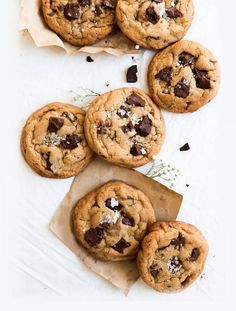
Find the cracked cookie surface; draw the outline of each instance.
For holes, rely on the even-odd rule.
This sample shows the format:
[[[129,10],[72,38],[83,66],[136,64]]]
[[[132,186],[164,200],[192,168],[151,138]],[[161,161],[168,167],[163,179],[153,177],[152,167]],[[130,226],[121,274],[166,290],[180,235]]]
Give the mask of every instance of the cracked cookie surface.
[[[151,160],[153,155],[159,152],[164,140],[165,132],[165,124],[160,110],[144,92],[135,88],[121,88],[104,94],[96,98],[90,105],[85,118],[85,134],[89,145],[96,153],[104,159],[115,164],[128,167],[137,167],[145,164]]]
[[[179,113],[194,112],[214,98],[217,93],[219,87],[220,79],[219,67],[218,62],[211,52],[198,43],[191,41],[180,41],[162,51],[154,56],[149,66],[148,73],[148,82],[151,95],[156,104],[166,110]]]
[[[75,175],[85,168],[92,158],[93,154],[92,150],[89,148],[85,138],[83,128],[85,113],[82,109],[69,104],[55,103],[51,103],[38,110],[31,115],[27,121],[22,131],[21,142],[21,148],[25,159],[30,166],[39,174],[46,177],[55,178],[66,178]]]
[[[117,261],[122,261],[132,259],[136,256],[139,246],[141,240],[145,234],[148,227],[155,222],[155,217],[153,208],[149,200],[143,192],[138,189],[118,181],[114,181],[106,184],[101,187],[90,192],[79,201],[72,212],[71,220],[72,226],[72,230],[78,242],[80,243],[97,258],[102,260]]]
[[[158,222],[152,225],[148,233],[144,238],[142,242],[140,252],[139,250],[137,261],[140,274],[145,283],[154,289],[161,292],[169,292],[180,291],[186,288],[193,283],[203,270],[208,252],[208,244],[204,237],[198,229],[192,225],[178,221],[174,221],[170,222]]]
[[[115,14],[116,0],[42,0],[42,7],[44,18],[49,27],[58,34],[65,40],[73,45],[79,46],[82,45],[91,45],[102,39],[113,31],[115,23]]]
[[[149,49],[159,50],[183,38],[190,26],[191,25],[194,13],[193,0],[119,0],[116,9],[116,15],[117,23],[124,34],[129,38],[142,47]]]

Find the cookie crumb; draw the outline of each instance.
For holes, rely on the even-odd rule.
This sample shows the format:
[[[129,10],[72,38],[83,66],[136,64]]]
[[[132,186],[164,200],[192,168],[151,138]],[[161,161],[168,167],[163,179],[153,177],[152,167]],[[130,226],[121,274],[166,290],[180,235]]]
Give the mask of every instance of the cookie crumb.
[[[182,151],[186,151],[190,150],[190,147],[188,143],[184,144],[182,147],[181,146],[179,150]]]
[[[135,45],[135,49],[138,50],[140,49],[140,46],[139,45]]]
[[[107,82],[106,85],[106,87],[109,87],[110,84]]]
[[[94,62],[94,60],[89,56],[87,56],[86,59],[87,62]]]

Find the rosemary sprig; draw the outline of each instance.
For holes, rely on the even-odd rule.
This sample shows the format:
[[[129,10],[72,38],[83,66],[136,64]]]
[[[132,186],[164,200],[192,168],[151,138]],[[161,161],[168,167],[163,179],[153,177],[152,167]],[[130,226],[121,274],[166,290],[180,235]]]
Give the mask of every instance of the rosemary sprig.
[[[82,108],[86,110],[88,108],[89,104],[89,100],[93,97],[100,96],[100,94],[88,88],[79,87],[77,90],[72,90],[68,91],[72,94],[72,96],[71,100],[76,104]]]

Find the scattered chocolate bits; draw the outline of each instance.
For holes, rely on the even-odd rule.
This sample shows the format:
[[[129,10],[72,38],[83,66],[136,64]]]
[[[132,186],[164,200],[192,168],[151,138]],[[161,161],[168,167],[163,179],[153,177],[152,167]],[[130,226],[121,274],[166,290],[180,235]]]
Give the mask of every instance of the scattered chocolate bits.
[[[118,0],[103,0],[102,3],[106,8],[109,8],[114,9],[116,7],[117,1]]]
[[[133,130],[134,127],[131,121],[126,125],[121,126],[122,131],[125,133],[127,133]]]
[[[165,67],[164,69],[160,70],[161,71],[154,76],[156,77],[154,78],[159,79],[167,83],[168,84],[170,84],[171,80],[171,78],[172,68],[170,67]]]
[[[133,218],[128,216],[127,214],[123,213],[122,212],[123,220],[122,218],[122,223],[125,225],[131,226],[133,227],[135,223]]]
[[[182,151],[186,151],[190,150],[190,147],[188,143],[184,144],[182,147],[181,146],[179,150]]]
[[[126,100],[126,102],[128,105],[140,107],[144,107],[145,105],[145,100],[142,99],[138,94],[134,93],[132,93]]]
[[[171,18],[172,19],[179,18],[177,17],[181,17],[184,15],[175,7],[173,7],[168,10],[166,10],[167,17]]]
[[[182,98],[187,98],[189,95],[189,85],[187,85],[185,79],[183,78],[175,85],[174,90],[175,97],[176,96]]]
[[[198,88],[205,89],[210,89],[211,85],[210,87],[210,81],[208,77],[207,76],[208,72],[206,71],[200,70],[196,68],[195,67],[193,71],[194,75],[194,76],[196,80],[196,85]]]
[[[184,52],[182,52],[179,56],[179,64],[183,66],[188,66],[193,65],[195,61],[195,57],[192,55],[188,53]]]
[[[96,16],[100,16],[102,13],[102,11],[98,5],[95,5],[95,7],[93,11],[95,15]]]
[[[49,118],[49,122],[47,130],[50,133],[57,133],[57,132],[64,124],[64,119],[61,118],[51,117]]]
[[[65,139],[62,140],[60,144],[60,146],[64,148],[65,149],[69,149],[71,150],[77,148],[79,144],[80,144],[82,140],[81,137],[75,134],[70,134],[66,135]]]
[[[95,246],[99,244],[103,238],[103,228],[95,227],[97,228],[92,228],[87,231],[86,232],[84,237],[86,242],[91,246]]]
[[[176,249],[180,249],[181,246],[182,248],[185,244],[185,239],[180,232],[178,236],[176,239],[172,239],[170,243],[170,245],[174,245],[175,250]]]
[[[119,243],[118,241],[115,245],[114,244],[112,248],[118,252],[123,254],[125,248],[128,248],[131,244],[123,239],[122,237],[119,241]]]
[[[71,20],[79,19],[80,15],[80,10],[78,5],[76,4],[69,4],[69,3],[65,6],[64,11],[64,15],[66,19]]]
[[[146,10],[145,15],[148,21],[149,21],[153,24],[159,23],[158,22],[160,19],[160,17],[156,12],[153,6],[150,5]]]
[[[119,203],[119,201],[117,199],[113,198],[108,198],[105,202],[105,206],[110,209],[114,211],[120,211],[123,207],[123,205]]]
[[[128,116],[128,111],[126,107],[122,105],[121,105],[117,112],[117,115],[121,118],[127,118]]]
[[[133,83],[137,82],[138,78],[137,77],[137,65],[132,65],[132,66],[128,68],[126,78],[128,83]]]
[[[138,135],[142,136],[140,137],[144,137],[148,136],[151,131],[152,122],[149,118],[148,116],[145,116],[135,125],[135,129]]]
[[[83,7],[89,6],[91,4],[91,0],[79,0],[79,4]]]
[[[87,63],[88,62],[94,62],[94,59],[92,57],[88,56],[86,58]]]
[[[198,258],[200,254],[200,252],[198,248],[194,248],[191,253],[191,255],[189,259],[187,259],[191,262],[196,261]]]
[[[156,265],[151,265],[149,268],[150,273],[154,279],[155,278],[158,276],[159,272]]]

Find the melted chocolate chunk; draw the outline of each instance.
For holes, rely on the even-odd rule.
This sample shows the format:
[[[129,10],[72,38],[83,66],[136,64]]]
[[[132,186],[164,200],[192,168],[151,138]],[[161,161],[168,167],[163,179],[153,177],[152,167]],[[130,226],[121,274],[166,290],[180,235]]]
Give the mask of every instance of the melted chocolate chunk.
[[[122,105],[121,105],[117,112],[117,115],[121,118],[127,118],[128,116],[128,111],[126,107]]]
[[[149,21],[153,24],[159,23],[158,22],[160,19],[160,17],[156,12],[153,6],[149,6],[146,10],[145,15],[148,21]]]
[[[105,206],[110,209],[114,211],[120,211],[123,207],[123,205],[118,202],[119,201],[114,198],[108,198],[105,202]]]
[[[95,61],[91,58],[93,57],[87,56],[86,59],[87,62],[93,62]]]
[[[189,259],[187,259],[191,262],[196,261],[198,258],[200,254],[200,252],[198,248],[194,248],[191,253],[191,255]]]
[[[122,212],[123,220],[122,218],[122,223],[125,225],[132,226],[132,228],[135,224],[135,222],[133,218],[128,216],[127,214],[123,213]]]
[[[145,105],[145,100],[142,99],[138,94],[134,93],[132,93],[126,100],[126,102],[128,105],[140,107],[144,107]]]
[[[94,13],[96,16],[100,16],[102,13],[102,11],[98,5],[95,5],[94,12]]]
[[[118,252],[123,254],[125,248],[128,248],[131,244],[123,239],[122,237],[112,248]]]
[[[190,150],[190,147],[188,143],[185,144],[178,150],[182,151],[186,151]]]
[[[118,0],[103,0],[102,3],[104,6],[104,7],[108,8],[113,9],[116,7],[117,1]]]
[[[155,278],[158,276],[159,272],[159,270],[158,270],[156,265],[151,265],[149,268],[150,273],[154,279]]]
[[[80,10],[78,5],[76,4],[69,4],[69,3],[65,6],[64,11],[64,15],[66,19],[71,20],[79,19],[80,15]]]
[[[183,66],[188,66],[193,65],[195,61],[195,57],[192,55],[188,53],[184,52],[182,52],[179,56],[179,63]]]
[[[190,276],[187,276],[184,281],[181,282],[182,287],[183,286],[187,285],[190,280]]]
[[[126,78],[128,83],[133,83],[137,82],[138,78],[137,77],[137,65],[132,65],[132,66],[128,68]]]
[[[140,137],[144,137],[148,136],[151,131],[152,122],[149,118],[148,116],[145,116],[135,125],[135,129],[138,135],[142,136]]]
[[[51,117],[49,118],[49,122],[47,130],[50,133],[57,133],[57,132],[64,124],[64,119],[61,118]]]
[[[184,78],[183,78],[175,85],[174,90],[175,97],[176,96],[182,98],[187,98],[189,95],[189,85],[187,85]]]
[[[209,78],[207,76],[208,72],[206,71],[200,70],[196,68],[195,67],[193,71],[196,81],[196,85],[198,88],[205,89],[210,89],[211,87]]]
[[[176,239],[172,239],[170,243],[170,245],[174,245],[175,250],[176,249],[180,249],[181,246],[182,248],[185,244],[185,239],[180,232],[178,236]]]
[[[47,153],[43,155],[46,162],[46,169],[50,171],[52,171],[51,167],[52,163],[50,161],[50,152]]]
[[[79,144],[80,144],[82,140],[81,137],[75,134],[68,134],[67,136],[66,134],[65,140],[62,140],[60,144],[60,146],[64,148],[65,149],[69,149],[71,150],[77,148]]]
[[[184,16],[183,15],[176,7],[173,7],[168,10],[166,10],[166,13],[168,17],[174,19],[180,17]]]
[[[91,0],[79,0],[79,4],[83,7],[89,6],[91,4]]]
[[[160,72],[155,75],[156,80],[157,79],[159,79],[167,83],[168,85],[169,83],[170,85],[171,79],[172,68],[170,67],[165,67],[165,68],[159,71]]]
[[[103,228],[95,227],[97,228],[92,228],[87,231],[86,232],[84,237],[86,242],[91,246],[95,246],[99,244],[103,238],[103,233],[104,229]]]
[[[122,131],[125,133],[127,133],[133,130],[134,127],[131,121],[126,125],[121,126]]]
[[[137,156],[143,154],[141,152],[142,146],[135,143],[132,147],[131,146],[130,152],[133,156]]]

